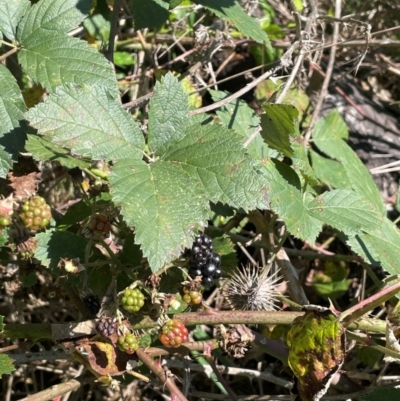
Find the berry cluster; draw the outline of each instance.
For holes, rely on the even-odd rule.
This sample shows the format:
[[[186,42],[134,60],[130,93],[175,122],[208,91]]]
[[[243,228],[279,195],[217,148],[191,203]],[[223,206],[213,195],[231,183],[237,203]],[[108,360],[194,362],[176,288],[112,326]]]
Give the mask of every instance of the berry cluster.
[[[29,228],[32,232],[36,232],[44,228],[49,224],[52,217],[51,212],[50,206],[46,203],[45,199],[39,196],[35,196],[29,200],[25,201],[21,207],[20,216],[21,219],[27,228]]]
[[[96,322],[96,328],[97,332],[105,337],[110,337],[115,331],[117,327],[117,323],[115,319],[108,317],[103,316],[103,317]]]
[[[121,336],[118,339],[118,343],[120,350],[130,354],[134,353],[139,347],[139,344],[138,339],[134,334],[129,334]]]
[[[108,218],[105,214],[101,213],[97,213],[97,214],[91,216],[88,225],[89,230],[93,232],[103,233],[107,233],[110,232],[111,227],[111,223],[109,222]]]
[[[201,304],[202,300],[202,296],[201,292],[188,289],[189,288],[184,288],[183,290],[183,294],[182,299],[188,304],[197,305]]]
[[[221,259],[219,255],[213,252],[213,248],[212,239],[204,234],[197,235],[190,251],[190,264],[189,275],[194,278],[198,276],[202,276],[202,284],[206,286],[211,286],[215,279],[220,279],[222,272],[220,268]]]
[[[132,289],[127,288],[124,292],[121,301],[122,306],[126,311],[131,312],[136,312],[140,310],[144,304],[144,296],[140,290],[136,288]]]
[[[179,347],[183,343],[187,342],[188,338],[188,330],[185,326],[183,322],[177,319],[171,319],[166,322],[162,327],[159,332],[159,339],[164,346],[169,347]]]

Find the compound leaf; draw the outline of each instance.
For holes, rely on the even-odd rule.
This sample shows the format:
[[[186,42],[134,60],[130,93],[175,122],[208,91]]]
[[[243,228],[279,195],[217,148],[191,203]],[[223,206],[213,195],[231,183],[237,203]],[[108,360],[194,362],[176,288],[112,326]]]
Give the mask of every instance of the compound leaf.
[[[18,54],[18,59],[23,69],[35,82],[39,83],[51,92],[55,91],[56,87],[72,83],[83,85],[94,85],[100,82],[115,98],[118,94],[118,90],[114,72],[106,59],[94,48],[86,42],[56,31],[42,29],[38,29],[33,34],[21,37],[22,48]]]
[[[324,153],[330,157],[339,161],[343,166],[354,190],[360,194],[374,205],[375,209],[386,215],[386,209],[379,191],[371,175],[365,166],[356,154],[343,139],[348,137],[348,130],[346,124],[337,111],[333,111],[328,116],[317,121],[313,134],[313,139],[316,146]]]
[[[29,0],[0,0],[0,10],[3,10],[0,14],[0,31],[10,40],[14,40],[16,35],[16,28],[20,20],[25,13],[27,9],[30,4]]]
[[[220,18],[225,18],[236,26],[238,30],[242,32],[246,36],[250,37],[256,41],[256,42],[265,43],[270,51],[272,49],[267,35],[260,26],[257,20],[251,17],[247,14],[236,0],[196,0],[194,2],[202,5],[214,13]]]
[[[24,142],[26,137],[25,124],[22,122],[24,113],[26,109],[24,101],[21,92],[15,79],[7,68],[0,64],[0,85],[1,89],[0,94],[0,177],[4,178],[11,167],[12,159],[16,160],[19,152],[23,150]]]
[[[168,161],[159,161],[149,164],[139,161],[126,159],[118,162],[110,177],[114,202],[122,206],[122,212],[128,224],[135,226],[136,242],[141,244],[144,256],[148,258],[152,270],[157,271],[166,263],[180,255],[184,248],[190,246],[193,240],[195,231],[204,226],[209,215],[209,208],[207,200],[202,194],[189,175],[182,170],[180,166]]]
[[[43,30],[50,31],[67,32],[72,29],[77,27],[84,19],[90,10],[91,4],[91,0],[41,0],[30,8],[18,27],[18,32],[17,37],[18,41],[23,42],[29,41],[32,38],[36,38],[43,33]]]
[[[73,86],[57,88],[56,94],[49,96],[44,102],[29,110],[26,114],[27,118],[34,127],[38,129],[39,133],[52,138],[52,142],[57,145],[71,149],[74,154],[107,160],[128,158],[141,159],[143,155],[142,150],[144,146],[144,138],[139,126],[132,118],[120,105],[116,100],[112,98],[104,88],[94,87],[77,88]]]
[[[164,24],[168,20],[169,14],[169,2],[162,0],[148,0],[144,1],[140,0],[130,0],[130,3],[135,23],[135,29],[152,28],[158,28]]]
[[[59,146],[52,143],[50,138],[30,134],[26,143],[26,150],[31,153],[34,159],[40,161],[58,161],[62,165],[68,168],[78,167],[82,169],[90,167],[90,163],[84,161],[76,158],[71,155],[68,151]]]
[[[162,78],[161,82],[157,82],[155,89],[156,96],[150,101],[149,122],[149,147],[158,155],[163,154],[167,148],[173,146],[173,143],[183,137],[185,129],[189,121],[188,112],[189,108],[188,99],[188,95],[183,92],[181,84],[178,81],[172,74],[168,74]]]
[[[57,231],[54,229],[50,229],[43,233],[39,233],[34,237],[39,241],[35,253],[35,258],[39,260],[44,266],[54,268],[57,266],[61,258],[68,258],[72,259],[79,258],[84,261],[85,251],[87,241],[83,238],[71,232],[65,231]]]
[[[188,127],[182,140],[176,143],[166,153],[164,157],[181,168],[191,176],[192,180],[202,187],[209,200],[216,202],[226,203],[231,206],[250,210],[258,207],[266,208],[268,204],[268,185],[266,181],[266,176],[241,145],[242,138],[231,130],[214,125],[203,126],[195,124]]]
[[[260,123],[260,119],[256,114],[254,110],[249,107],[247,103],[239,99],[235,99],[227,104],[227,105],[218,109],[217,112],[221,125],[234,130],[238,134],[242,136],[243,143],[254,131]],[[278,152],[268,147],[266,143],[263,140],[260,133],[255,137],[246,148],[248,153],[257,159],[263,159],[267,157],[278,157]],[[210,90],[210,93],[214,101],[218,101],[223,99],[228,96],[228,92]]]
[[[269,197],[272,210],[280,216],[285,222],[288,231],[295,237],[315,243],[316,239],[322,228],[322,222],[309,214],[301,192],[299,179],[296,173],[287,165],[278,161],[267,160],[263,164],[265,170],[267,174],[267,180],[270,191]]]
[[[368,232],[362,232],[354,236],[349,236],[347,242],[355,252],[356,252],[370,263],[374,265],[380,264],[385,270],[394,275],[400,274],[400,270],[398,262],[398,257],[400,250],[400,234],[395,225],[388,219],[385,217],[381,225],[378,229]]]
[[[367,232],[371,232],[380,228],[384,217],[377,211],[372,203],[365,199],[359,194],[351,190],[339,190],[328,191],[319,196],[309,203],[308,208],[308,213],[316,218],[345,233],[357,233],[363,230]]]
[[[263,106],[265,113],[261,115],[261,125],[262,129],[261,134],[264,140],[271,148],[275,149],[288,157],[293,156],[293,151],[290,138],[297,133],[297,127],[298,111],[293,105],[273,104]]]

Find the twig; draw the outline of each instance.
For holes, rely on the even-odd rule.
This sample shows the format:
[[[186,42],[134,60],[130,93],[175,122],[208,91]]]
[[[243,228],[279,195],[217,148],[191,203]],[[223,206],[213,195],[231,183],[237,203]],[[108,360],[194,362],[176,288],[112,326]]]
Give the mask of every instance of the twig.
[[[21,399],[18,401],[38,401],[51,400],[61,396],[79,388],[86,380],[78,378],[72,379],[66,382],[55,385],[45,390],[36,393],[27,397]]]
[[[172,398],[176,397],[175,398],[180,401],[188,401],[186,397],[183,394],[178,388],[173,380],[168,376],[166,372],[162,367],[157,365],[149,355],[142,349],[137,349],[136,354],[141,361],[151,370],[168,389],[170,391]]]
[[[105,53],[105,57],[108,59],[112,66],[114,66],[113,58],[115,45],[115,37],[117,33],[119,16],[120,6],[120,4],[121,0],[114,0],[113,13],[110,30],[108,48],[106,52]]]
[[[265,381],[273,383],[286,388],[292,388],[292,382],[278,377],[267,371],[262,372],[254,370],[234,367],[230,367],[221,365],[217,365],[216,367],[219,372],[226,375],[241,376],[248,377],[252,379],[258,378]],[[191,371],[203,372],[209,374],[213,371],[211,367],[205,365],[201,365],[196,363],[190,363],[188,367],[189,367]],[[162,364],[173,368],[185,368],[185,363],[178,360],[173,360],[169,359],[163,361]]]
[[[291,294],[291,298],[296,302],[301,305],[306,305],[309,303],[307,297],[301,284],[299,280],[299,276],[297,271],[292,264],[288,256],[282,247],[278,252],[276,258],[277,263],[279,267],[285,280],[288,284],[289,293]]]
[[[328,91],[328,87],[330,82],[334,67],[334,63],[336,58],[336,50],[337,48],[335,44],[331,49],[327,68],[326,72],[320,93],[318,99],[317,104],[315,105],[311,121],[305,135],[304,142],[305,147],[309,141],[311,136],[312,130],[317,120],[318,120],[321,108],[325,100]],[[339,34],[339,24],[336,20],[334,23],[333,44],[337,42]],[[335,7],[335,18],[340,19],[341,13],[341,0],[336,0]]]

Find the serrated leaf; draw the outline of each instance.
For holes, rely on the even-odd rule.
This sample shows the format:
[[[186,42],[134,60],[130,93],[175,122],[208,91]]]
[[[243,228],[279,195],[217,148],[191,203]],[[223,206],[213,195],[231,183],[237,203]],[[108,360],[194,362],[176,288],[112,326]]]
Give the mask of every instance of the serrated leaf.
[[[120,105],[115,99],[111,98],[103,88],[95,87],[78,88],[70,86],[57,89],[56,94],[48,97],[44,102],[29,110],[26,115],[31,124],[38,129],[40,134],[50,136],[55,144],[64,147],[71,149],[74,154],[85,156],[90,156],[95,159],[102,159],[106,160],[127,158],[141,159],[143,155],[142,150],[144,146],[144,138],[139,126],[133,119]]]
[[[51,139],[47,137],[41,137],[37,135],[29,134],[27,142],[25,147],[27,151],[31,153],[34,159],[38,161],[58,161],[62,165],[68,168],[78,167],[82,169],[90,167],[90,164],[82,160],[76,158],[72,156],[68,151],[57,145],[51,143]]]
[[[102,14],[94,14],[85,19],[83,25],[91,37],[95,38],[103,42],[107,42],[109,39],[111,24],[109,20],[105,19]],[[114,56],[115,58],[115,53]]]
[[[245,151],[241,143],[241,137],[232,131],[225,128],[213,125],[201,126],[196,124],[188,127],[184,138],[173,146],[165,155],[165,159],[179,166],[191,176],[192,180],[202,187],[209,200],[215,203],[219,202],[226,203],[232,206],[249,210],[259,207],[264,209],[268,204],[268,185],[261,169]]]
[[[14,40],[16,35],[16,29],[19,22],[25,13],[30,4],[29,0],[0,0],[0,11],[1,9],[0,18],[0,31],[10,40]]]
[[[312,185],[318,185],[318,180],[314,172],[314,171],[309,162],[308,155],[308,149],[305,148],[303,138],[300,136],[295,136],[291,138],[291,146],[293,150],[292,161],[292,168],[302,174],[302,176],[306,178],[308,182]]]
[[[357,193],[351,190],[339,190],[327,191],[308,204],[308,213],[316,218],[337,229],[346,233],[357,233],[363,230],[369,232],[380,228],[383,218],[379,211],[372,204]]]
[[[311,150],[309,150],[311,158],[313,169],[318,179],[324,183],[335,188],[343,189],[351,187],[351,183],[347,176],[346,172],[342,164],[336,161],[326,158]]]
[[[18,27],[18,31],[17,38],[19,42],[27,41],[32,37],[36,37],[41,34],[42,30],[52,31],[67,32],[72,29],[77,27],[83,20],[89,12],[91,5],[91,0],[42,0],[33,5],[23,19]]]
[[[267,35],[261,28],[257,20],[251,17],[247,14],[236,0],[196,0],[195,3],[200,4],[212,11],[214,13],[220,18],[226,18],[229,22],[234,24],[240,32],[241,31],[245,36],[248,36],[257,42],[266,44],[267,48],[271,51],[271,45]]]
[[[24,142],[26,138],[26,129],[25,124],[22,120],[24,119],[23,114],[26,109],[22,95],[18,85],[14,77],[6,67],[0,64],[0,85],[1,89],[0,94],[0,177],[4,178],[11,167],[12,159],[17,160],[19,152],[23,150]]]
[[[56,231],[54,228],[43,233],[36,234],[35,238],[39,241],[34,255],[45,267],[55,268],[59,263],[61,258],[73,258],[71,259],[79,258],[84,261],[85,251],[87,241],[82,237],[67,231]]]
[[[386,215],[386,209],[379,191],[370,173],[354,151],[345,143],[343,139],[348,137],[348,130],[346,124],[337,111],[333,111],[328,116],[317,121],[313,134],[313,140],[318,149],[330,157],[335,159],[341,162],[344,168],[354,190],[373,203],[376,209],[380,211],[382,215]]]
[[[72,83],[80,85],[92,85],[101,84],[115,97],[119,95],[115,75],[108,61],[95,49],[86,42],[56,31],[48,31],[43,29],[36,30],[34,34],[21,37],[22,48],[18,54],[18,59],[23,69],[35,82],[39,83],[53,93],[58,86],[64,85]]]
[[[82,221],[92,215],[93,211],[91,206],[85,201],[81,200],[81,201],[74,204],[70,207],[68,209],[64,216],[61,219],[58,226],[59,228],[65,226],[70,226],[77,223]]]
[[[166,161],[159,161],[149,164],[129,159],[119,161],[110,176],[110,181],[114,202],[122,206],[122,212],[128,224],[135,226],[136,242],[140,244],[144,254],[148,259],[153,272],[157,271],[166,263],[180,255],[184,248],[190,246],[194,237],[194,232],[205,225],[209,212],[207,201],[189,175],[182,170],[179,165]]]
[[[0,376],[4,374],[11,374],[13,371],[17,370],[16,369],[13,364],[14,362],[9,356],[4,354],[0,354]]]
[[[130,0],[130,3],[135,23],[135,29],[152,28],[158,28],[162,25],[168,20],[169,14],[168,10],[169,6],[168,2],[163,0],[148,0],[144,1],[140,0]]]
[[[261,125],[262,129],[261,134],[264,140],[271,148],[276,150],[289,157],[293,156],[293,151],[291,144],[290,137],[296,134],[297,128],[298,111],[294,106],[279,104],[268,104],[263,107],[265,114],[261,114]]]
[[[247,103],[239,99],[235,99],[216,111],[222,125],[234,131],[243,137],[243,142],[251,135],[260,123],[260,119],[256,114],[254,110],[249,107]],[[260,133],[259,133],[247,147],[247,152],[257,159],[263,159],[267,157],[278,157],[278,152],[268,147],[266,143],[263,140]],[[228,93],[220,91],[210,90],[210,94],[215,102],[223,99],[228,96]]]
[[[304,203],[302,192],[301,194],[299,179],[296,173],[288,166],[278,161],[267,160],[263,165],[267,174],[267,179],[270,189],[270,196],[271,209],[281,217],[285,222],[288,231],[294,236],[303,240],[307,240],[314,243],[322,228],[322,222],[308,214],[306,205]]]
[[[378,261],[384,269],[393,275],[400,274],[400,269],[398,261],[398,257],[400,250],[400,234],[397,228],[389,219],[385,218],[378,229],[369,231],[368,233],[361,233],[354,237],[349,237],[348,242],[353,250],[372,264],[378,265]]]
[[[0,147],[0,178],[5,178],[12,167],[12,159],[10,154],[5,151],[3,147]]]
[[[183,137],[185,133],[185,129],[189,122],[188,109],[189,111],[188,95],[183,92],[181,84],[178,81],[172,74],[169,73],[161,78],[161,82],[157,82],[155,89],[156,96],[150,102],[149,121],[148,125],[149,129],[149,146],[157,155],[161,155],[177,141]]]

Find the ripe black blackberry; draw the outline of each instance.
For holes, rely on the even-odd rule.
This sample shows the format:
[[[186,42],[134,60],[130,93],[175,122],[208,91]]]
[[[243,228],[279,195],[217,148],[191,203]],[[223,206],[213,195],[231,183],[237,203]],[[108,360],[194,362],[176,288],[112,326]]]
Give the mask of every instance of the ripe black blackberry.
[[[116,331],[117,325],[116,319],[115,319],[108,317],[102,316],[96,323],[96,328],[97,332],[105,337],[110,337]]]
[[[219,255],[213,252],[213,246],[212,239],[208,236],[204,234],[197,235],[190,251],[190,262],[189,275],[193,278],[198,276],[202,276],[202,284],[205,286],[210,286],[213,284],[214,280],[220,278],[222,274],[220,267],[221,259]]]

